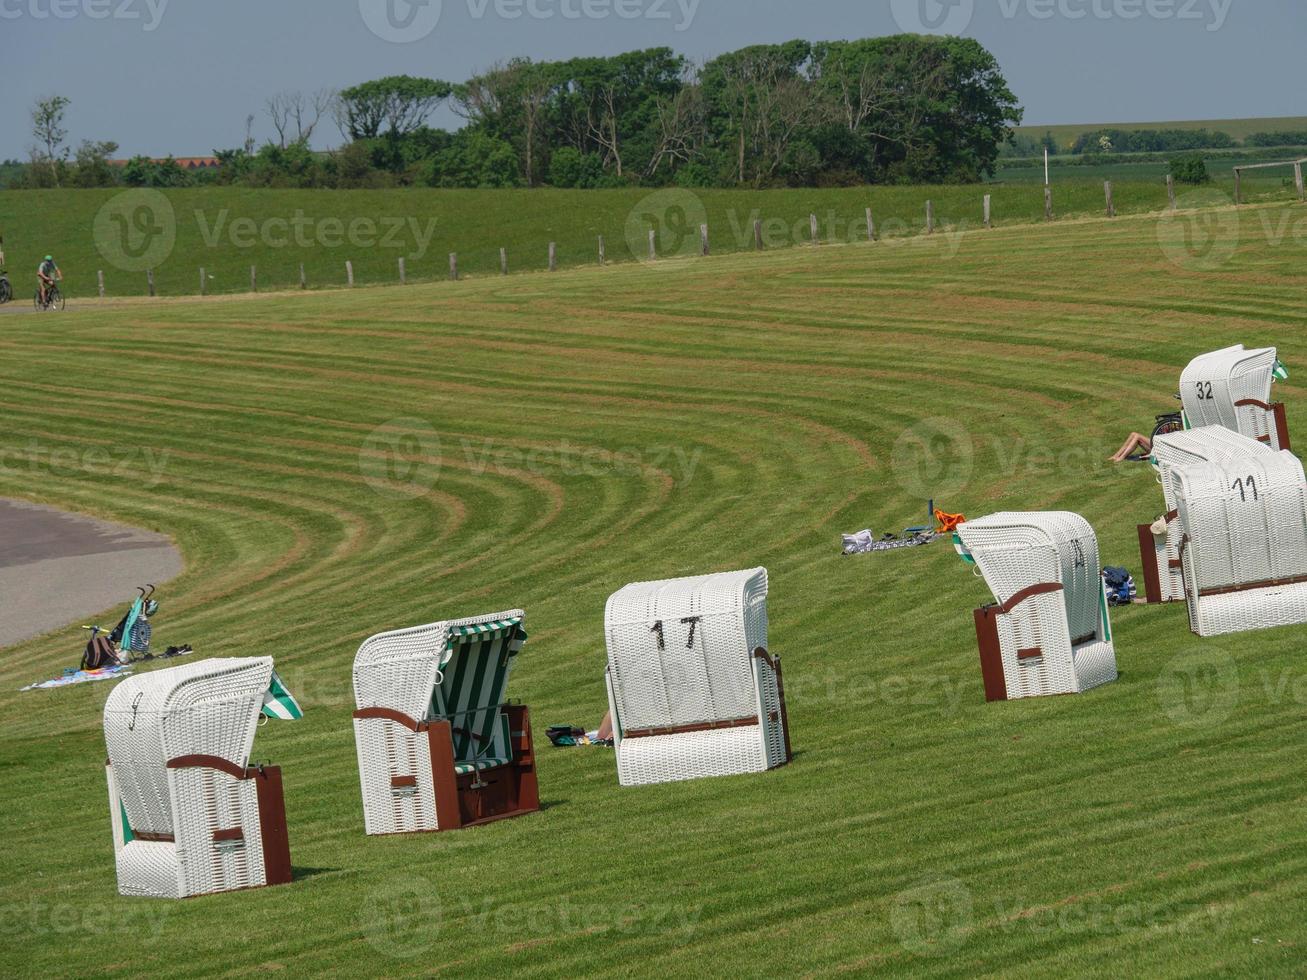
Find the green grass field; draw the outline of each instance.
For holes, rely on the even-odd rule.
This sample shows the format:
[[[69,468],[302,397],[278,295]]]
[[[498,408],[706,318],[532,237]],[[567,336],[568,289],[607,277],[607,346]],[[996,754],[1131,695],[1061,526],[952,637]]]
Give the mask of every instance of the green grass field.
[[[753,221],[762,220],[765,247],[772,249],[810,242],[809,215],[817,215],[821,240],[848,243],[865,239],[865,209],[871,206],[880,236],[897,239],[924,232],[927,199],[934,201],[938,225],[958,230],[982,225],[982,196],[992,194],[994,221],[1000,226],[1043,221],[1043,190],[1003,174],[1011,185],[860,188],[768,191],[443,191],[439,190],[301,191],[204,188],[166,192],[74,191],[0,192],[0,223],[20,301],[29,303],[37,264],[46,252],[54,253],[66,277],[65,292],[75,300],[96,295],[96,270],[104,270],[109,296],[144,295],[147,290],[146,265],[153,267],[160,296],[198,295],[202,267],[210,294],[250,291],[250,265],[256,266],[260,290],[297,288],[301,262],[310,288],[344,286],[348,259],[359,283],[398,283],[398,259],[404,256],[409,282],[449,279],[449,252],[457,252],[462,276],[500,276],[500,247],[507,249],[511,272],[547,269],[549,242],[556,242],[559,268],[598,264],[598,237],[603,235],[610,263],[648,257],[647,231],[656,229],[660,256],[698,254],[700,224],[709,224],[712,252],[726,254],[754,249]],[[1057,176],[1053,204],[1058,220],[1104,213],[1103,177],[1062,171]],[[1113,194],[1121,214],[1163,210],[1168,200],[1161,172],[1142,180],[1118,180]],[[1288,199],[1294,194],[1277,180],[1247,183],[1247,200]],[[1203,202],[1233,193],[1228,172],[1196,197]]]
[[[1051,132],[1059,144],[1069,146],[1081,133],[1110,128],[1132,131],[1144,129],[1173,129],[1188,130],[1205,129],[1224,132],[1237,140],[1242,140],[1252,134],[1260,132],[1307,131],[1307,116],[1292,117],[1253,117],[1237,119],[1172,121],[1168,122],[1062,124],[1049,126],[1029,125],[1017,127],[1017,133],[1039,139],[1047,132]]]
[[[286,969],[298,975],[1007,975],[1290,976],[1307,969],[1307,667],[1303,626],[1206,641],[1190,635],[1183,607],[1128,607],[1113,616],[1120,681],[1080,697],[984,704],[971,611],[990,597],[946,543],[882,556],[840,557],[839,533],[920,524],[926,496],[973,517],[1001,509],[1075,509],[1096,525],[1105,562],[1139,568],[1135,525],[1158,515],[1162,497],[1148,467],[1105,463],[1126,435],[1171,408],[1180,370],[1194,354],[1233,343],[1278,344],[1293,376],[1278,389],[1295,427],[1307,417],[1303,323],[1307,211],[1278,206],[1212,213],[1224,249],[1195,257],[1152,215],[970,232],[963,235],[347,292],[82,304],[64,314],[0,316],[0,492],[169,532],[187,556],[187,572],[164,590],[155,643],[191,642],[203,656],[271,655],[307,713],[259,731],[254,754],[284,767],[295,883],[285,887],[166,903],[117,897],[103,772],[105,684],[20,695],[16,689],[75,663],[84,637],[73,627],[5,651],[0,667],[0,778],[10,837],[0,884],[4,975],[230,975]],[[783,657],[795,762],[759,776],[620,790],[608,749],[550,750],[542,733],[552,723],[596,724],[605,710],[603,602],[625,582],[758,565],[771,570],[771,647]],[[365,839],[351,726],[350,664],[359,641],[377,630],[522,604],[531,634],[509,693],[532,706],[544,811],[456,834]],[[383,471],[387,437],[431,430],[441,449],[398,486]]]

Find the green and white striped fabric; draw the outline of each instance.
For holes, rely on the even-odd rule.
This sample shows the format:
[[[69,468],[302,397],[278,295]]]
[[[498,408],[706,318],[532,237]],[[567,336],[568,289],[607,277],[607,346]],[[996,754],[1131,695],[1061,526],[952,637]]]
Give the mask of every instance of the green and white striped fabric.
[[[441,666],[442,680],[432,693],[432,717],[448,720],[453,731],[454,756],[460,773],[506,764],[512,757],[508,720],[502,711],[512,660],[521,649],[527,637],[519,618],[451,628]]]
[[[272,672],[269,688],[264,692],[263,699],[262,713],[268,717],[283,720],[297,720],[303,718],[303,713],[295,698],[291,694],[275,671]]]
[[[975,559],[971,553],[962,542],[960,535],[954,533],[952,536],[952,542],[956,551],[965,563],[975,565]]]
[[[1277,358],[1273,372],[1273,379],[1280,381],[1285,381],[1289,378],[1287,368],[1282,361]]]

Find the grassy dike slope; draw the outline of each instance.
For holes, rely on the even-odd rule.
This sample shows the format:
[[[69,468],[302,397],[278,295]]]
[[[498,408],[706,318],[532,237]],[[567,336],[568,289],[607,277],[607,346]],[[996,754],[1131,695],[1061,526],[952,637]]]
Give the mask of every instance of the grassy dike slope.
[[[0,322],[0,492],[169,532],[185,552],[188,571],[167,590],[155,641],[193,643],[202,655],[272,654],[307,714],[260,730],[254,754],[284,766],[295,884],[166,904],[117,897],[102,768],[104,685],[19,695],[17,688],[74,662],[83,637],[74,627],[8,650],[0,664],[0,792],[9,805],[0,968],[5,974],[218,975],[278,969],[344,975],[979,974],[1291,975],[1307,965],[1307,817],[1303,746],[1307,725],[1303,626],[1204,642],[1190,635],[1183,607],[1124,609],[1113,616],[1121,680],[1085,696],[985,705],[970,611],[989,596],[947,546],[842,559],[839,532],[919,523],[926,496],[973,516],[999,509],[1071,508],[1095,523],[1105,561],[1139,567],[1134,524],[1157,516],[1161,495],[1148,468],[1104,463],[1124,435],[1170,407],[1180,369],[1193,354],[1232,343],[1278,344],[1294,376],[1278,388],[1293,425],[1306,425],[1303,236],[1267,234],[1304,218],[1299,208],[1218,213],[1223,243],[1197,269],[1151,216],[882,243],[304,296],[126,302]],[[795,762],[768,775],[620,790],[608,751],[549,749],[546,725],[597,722],[604,709],[603,600],[627,581],[762,564],[771,570],[771,648],[784,658]],[[532,633],[510,692],[532,706],[545,809],[539,814],[457,834],[381,840],[364,838],[351,727],[350,662],[362,637],[385,628],[522,604]]]

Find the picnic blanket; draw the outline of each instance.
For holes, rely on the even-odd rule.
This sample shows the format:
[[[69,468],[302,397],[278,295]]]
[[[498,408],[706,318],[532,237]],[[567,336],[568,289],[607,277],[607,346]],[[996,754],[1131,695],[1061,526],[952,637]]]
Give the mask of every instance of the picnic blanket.
[[[842,535],[842,551],[844,555],[860,554],[902,549],[928,544],[939,535],[933,531],[922,531],[903,538],[891,536],[877,541],[869,528],[864,530],[850,535]]]
[[[96,670],[71,670],[58,677],[21,688],[21,691],[56,688],[111,679],[122,676],[131,672],[133,668],[129,665],[118,665]]]

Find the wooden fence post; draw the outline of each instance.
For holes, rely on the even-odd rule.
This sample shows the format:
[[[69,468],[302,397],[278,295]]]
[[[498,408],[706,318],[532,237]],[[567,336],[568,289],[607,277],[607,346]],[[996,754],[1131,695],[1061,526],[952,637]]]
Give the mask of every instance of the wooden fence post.
[[[345,263],[347,278],[347,284],[349,288],[354,288],[354,273],[352,261],[348,260]]]
[[[398,266],[399,280],[401,285],[406,285],[406,273],[405,258],[402,256],[398,258]]]
[[[155,282],[153,269],[147,269],[147,280],[148,294],[151,298],[156,296]]]
[[[451,252],[449,255],[449,279],[452,281],[458,281],[459,277],[457,252]]]
[[[983,222],[985,228],[992,228],[992,212],[991,195],[985,194],[983,202]]]
[[[548,268],[550,272],[555,272],[557,268],[557,250],[556,243],[550,241],[549,245],[548,256]]]
[[[1170,210],[1174,211],[1177,210],[1177,200],[1174,176],[1168,173],[1166,180]]]
[[[1045,212],[1045,221],[1053,221],[1053,210],[1052,191],[1050,185],[1045,185],[1044,190],[1044,194],[1045,204],[1044,208]]]
[[[710,246],[708,224],[700,224],[701,248],[701,254],[707,257],[710,253]]]
[[[651,262],[657,258],[657,231],[651,228],[648,234],[648,257]]]
[[[1241,182],[1242,173],[1241,168],[1234,168],[1235,183],[1235,205],[1242,205]]]
[[[299,281],[301,290],[305,290],[307,287],[307,281],[304,263],[299,263]]]
[[[1106,207],[1107,217],[1112,218],[1116,216],[1114,204],[1112,183],[1109,179],[1105,184]]]
[[[200,281],[199,296],[206,296],[207,282],[207,277],[205,267],[200,267],[199,272],[199,279]]]
[[[818,220],[815,214],[810,213],[810,240],[813,245],[820,245]]]
[[[926,234],[933,234],[935,229],[935,221],[933,201],[929,199],[926,202]]]
[[[875,242],[876,238],[875,224],[872,209],[868,206],[865,211],[867,237],[869,242]]]
[[[507,276],[509,273],[508,257],[506,248],[502,247],[500,249],[500,257],[501,275]]]
[[[104,298],[105,294],[105,285],[104,274],[102,270],[97,270],[97,274],[98,294],[100,298]]]
[[[257,292],[257,273],[255,264],[250,266],[250,287],[252,292]]]
[[[755,219],[753,223],[755,250],[762,251],[764,247],[762,225],[761,220]]]
[[[1307,199],[1307,189],[1304,184],[1303,164],[1301,160],[1294,164],[1295,178],[1295,183],[1298,195],[1300,201]]]
[[[598,243],[599,263],[602,267],[606,262],[606,255],[605,240],[603,235],[598,235]]]

